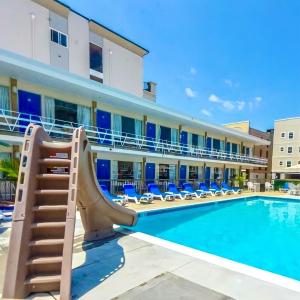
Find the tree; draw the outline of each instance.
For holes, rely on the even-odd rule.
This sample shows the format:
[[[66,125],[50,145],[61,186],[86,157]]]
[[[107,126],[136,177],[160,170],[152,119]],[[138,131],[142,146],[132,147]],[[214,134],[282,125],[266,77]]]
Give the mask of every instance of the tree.
[[[17,159],[3,159],[5,160],[0,160],[0,172],[2,172],[4,176],[5,179],[8,179],[13,181],[17,181],[18,179],[19,167],[20,161]]]

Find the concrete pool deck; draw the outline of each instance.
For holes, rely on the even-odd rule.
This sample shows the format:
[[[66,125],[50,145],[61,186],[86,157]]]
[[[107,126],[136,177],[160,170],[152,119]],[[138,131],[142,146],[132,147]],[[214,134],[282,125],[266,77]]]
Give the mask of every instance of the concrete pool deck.
[[[207,300],[230,299],[262,299],[266,300],[299,299],[300,293],[290,289],[228,269],[184,253],[180,253],[165,247],[139,239],[133,235],[125,235],[118,232],[114,238],[94,243],[83,243],[83,230],[81,225],[80,218],[78,218],[74,242],[72,288],[73,299],[152,299],[178,299],[188,290],[189,297],[184,299],[203,299]],[[0,291],[2,292],[3,277],[10,229],[8,223],[0,228]],[[139,205],[138,209],[144,210],[160,208],[168,206],[183,205],[191,201],[181,201],[172,202],[156,202],[150,205]],[[58,299],[57,295],[35,295],[32,299]],[[279,193],[258,193],[262,195],[283,196]],[[168,287],[168,294],[160,293],[160,288],[163,293]],[[246,195],[257,195],[252,193],[245,193],[242,197]],[[216,198],[210,198],[209,201],[216,200]],[[180,287],[176,283],[181,282]]]

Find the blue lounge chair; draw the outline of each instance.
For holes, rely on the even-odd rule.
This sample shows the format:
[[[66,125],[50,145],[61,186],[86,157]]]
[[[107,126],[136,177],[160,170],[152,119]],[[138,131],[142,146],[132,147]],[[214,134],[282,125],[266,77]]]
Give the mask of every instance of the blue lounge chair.
[[[126,198],[125,196],[117,195],[112,195],[108,190],[107,186],[104,184],[102,184],[100,185],[102,192],[107,199],[113,202],[119,203],[123,206],[125,206],[127,202]]]
[[[231,191],[224,190],[219,187],[216,182],[212,182],[211,185],[211,186],[210,190],[214,192],[220,192],[224,195],[228,195],[234,193]]]
[[[192,198],[192,194],[186,191],[179,191],[177,187],[174,183],[169,183],[168,186],[168,191],[172,193],[173,193],[174,197],[176,198],[176,197],[182,200],[190,198]]]
[[[136,191],[133,185],[131,184],[125,184],[123,185],[124,193],[127,197],[128,201],[133,201],[137,204],[139,204],[142,202],[151,203],[153,198],[148,195],[143,195],[136,193]]]
[[[209,190],[209,189],[205,183],[204,182],[200,182],[199,185],[199,189],[197,189],[201,192],[203,192],[207,194],[208,195],[214,196],[218,196],[222,194],[222,192],[220,191],[215,191],[215,192],[211,190]]]
[[[231,191],[230,190],[235,194],[240,194],[242,191],[240,188],[236,187],[229,186],[226,182],[222,182],[222,188],[223,190],[227,190]]]
[[[149,183],[151,184],[148,184],[148,192],[152,194],[154,199],[158,199],[164,201],[170,201],[174,200],[174,196],[173,193],[170,192],[162,193],[157,185],[158,184],[153,183]]]
[[[189,192],[193,197],[199,197],[203,198],[206,197],[206,193],[201,192],[199,191],[195,191],[192,186],[191,183],[183,183],[183,191]]]
[[[280,190],[278,191],[286,192],[286,193],[290,190],[288,182],[284,182],[283,187],[278,189]]]

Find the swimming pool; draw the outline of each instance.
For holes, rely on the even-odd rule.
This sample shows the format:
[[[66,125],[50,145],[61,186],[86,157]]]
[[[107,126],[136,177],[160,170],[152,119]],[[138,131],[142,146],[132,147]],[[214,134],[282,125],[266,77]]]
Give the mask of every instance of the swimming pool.
[[[196,206],[174,208],[140,213],[138,224],[129,230],[145,233],[169,241],[226,258],[241,263],[255,267],[295,279],[300,280],[300,200],[265,197],[249,197],[236,200],[210,203]]]

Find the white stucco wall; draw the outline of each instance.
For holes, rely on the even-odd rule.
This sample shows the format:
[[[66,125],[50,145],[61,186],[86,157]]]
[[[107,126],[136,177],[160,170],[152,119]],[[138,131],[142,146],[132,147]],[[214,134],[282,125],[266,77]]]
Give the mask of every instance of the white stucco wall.
[[[68,19],[69,41],[69,71],[76,74],[80,75],[86,78],[89,78],[89,28],[87,20],[70,11]]]
[[[104,84],[138,96],[143,96],[143,59],[139,56],[120,46],[106,39],[103,39],[103,62]]]
[[[50,63],[50,54],[49,43],[50,39],[49,20],[49,10],[29,0],[1,0],[0,7],[0,48],[15,52],[24,56],[29,57],[48,64]]]

